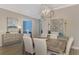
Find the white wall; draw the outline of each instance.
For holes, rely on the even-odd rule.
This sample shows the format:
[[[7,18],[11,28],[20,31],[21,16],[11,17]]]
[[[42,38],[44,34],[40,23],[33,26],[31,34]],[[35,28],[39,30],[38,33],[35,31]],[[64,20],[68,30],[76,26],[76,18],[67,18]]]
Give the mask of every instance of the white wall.
[[[14,13],[9,11],[3,10],[5,9],[0,9],[0,47],[2,44],[2,34],[6,33],[7,31],[7,17],[12,17],[18,20],[18,21],[17,25],[21,25],[21,21],[23,18],[23,16],[16,13]]]
[[[31,17],[27,17],[20,14],[9,11],[8,10],[0,9],[0,46],[2,46],[2,39],[1,35],[6,33],[7,31],[7,17],[12,17],[18,20],[18,21],[17,25],[20,26],[22,26],[22,27],[23,28],[23,21],[25,18],[31,18],[32,21],[33,22],[33,26],[32,31],[33,29],[33,35],[34,37],[39,35],[39,29],[38,31],[39,27],[37,22],[34,18],[33,20]],[[22,31],[24,30],[22,29]]]
[[[69,7],[56,10],[55,9],[55,13],[57,17],[61,17],[67,21],[66,31],[66,35],[69,36],[73,36],[75,40],[74,43],[74,45],[72,46],[79,47],[79,5],[77,5]]]
[[[32,33],[33,37],[39,37],[40,33],[39,21],[40,20],[32,20]]]

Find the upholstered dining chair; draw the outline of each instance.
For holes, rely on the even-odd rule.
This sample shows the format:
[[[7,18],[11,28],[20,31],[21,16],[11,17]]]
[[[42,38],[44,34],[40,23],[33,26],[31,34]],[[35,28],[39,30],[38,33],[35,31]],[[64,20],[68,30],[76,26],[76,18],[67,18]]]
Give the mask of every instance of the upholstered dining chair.
[[[38,55],[46,55],[47,54],[47,50],[46,39],[37,38],[33,38],[35,47],[35,54]]]
[[[46,41],[48,39],[42,38],[33,38],[35,47],[35,54],[38,55],[48,55],[52,54],[52,52],[47,50],[47,46]]]
[[[70,37],[67,43],[65,53],[63,54],[69,55],[72,45],[74,41],[74,38],[72,37]]]
[[[36,55],[54,55],[52,54],[59,55],[64,55],[62,54],[67,55],[69,55],[70,50],[73,42],[74,40],[71,36],[67,42],[66,48],[64,53],[58,53],[51,51],[47,49],[46,39],[44,38],[34,38],[33,41],[34,39],[35,51]]]
[[[33,45],[32,37],[31,39],[30,35],[27,35],[27,34],[23,36],[24,44],[24,48],[25,52],[27,52],[31,54],[35,53],[34,52]]]

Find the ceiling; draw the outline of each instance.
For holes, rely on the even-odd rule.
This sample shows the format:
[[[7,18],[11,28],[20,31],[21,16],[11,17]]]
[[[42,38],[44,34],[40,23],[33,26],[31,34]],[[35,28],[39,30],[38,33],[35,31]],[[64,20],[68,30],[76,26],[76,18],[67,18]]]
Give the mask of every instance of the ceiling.
[[[34,18],[35,18],[39,19],[40,17],[40,13],[41,7],[42,9],[45,5],[46,6],[50,7],[54,9],[58,9],[70,6],[72,6],[72,4],[50,4],[46,5],[38,4],[0,4],[0,8],[6,9],[11,11],[16,12],[23,15],[30,16]]]

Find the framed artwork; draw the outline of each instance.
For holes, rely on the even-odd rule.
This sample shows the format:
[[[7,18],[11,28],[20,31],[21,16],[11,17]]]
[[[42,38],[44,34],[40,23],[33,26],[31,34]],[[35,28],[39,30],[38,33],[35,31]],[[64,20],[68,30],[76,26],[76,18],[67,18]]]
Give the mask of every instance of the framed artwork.
[[[57,19],[52,19],[50,25],[50,30],[53,32],[63,32],[64,30],[64,23],[63,19],[59,19],[61,18]]]
[[[18,20],[17,19],[12,17],[8,17],[7,20],[7,32],[13,32],[17,31],[18,27],[17,29],[17,24]]]

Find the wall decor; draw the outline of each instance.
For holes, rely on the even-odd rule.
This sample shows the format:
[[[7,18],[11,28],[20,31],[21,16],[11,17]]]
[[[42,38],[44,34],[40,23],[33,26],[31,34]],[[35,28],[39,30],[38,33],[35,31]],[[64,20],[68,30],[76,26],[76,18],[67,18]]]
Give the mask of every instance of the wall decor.
[[[51,19],[50,22],[50,31],[53,32],[63,32],[65,30],[63,28],[64,24],[63,19],[57,18],[59,19]]]
[[[7,32],[14,32],[18,30],[17,25],[18,20],[15,18],[11,17],[7,17]]]
[[[41,25],[44,27],[42,27],[44,34],[51,34],[51,32],[56,32],[60,33],[60,35],[64,34],[66,32],[64,31],[66,26],[65,25],[64,20],[65,19],[56,17],[55,13],[53,9],[45,5],[44,6],[44,7],[41,11],[41,18],[44,20],[42,21],[44,25],[45,26]]]

